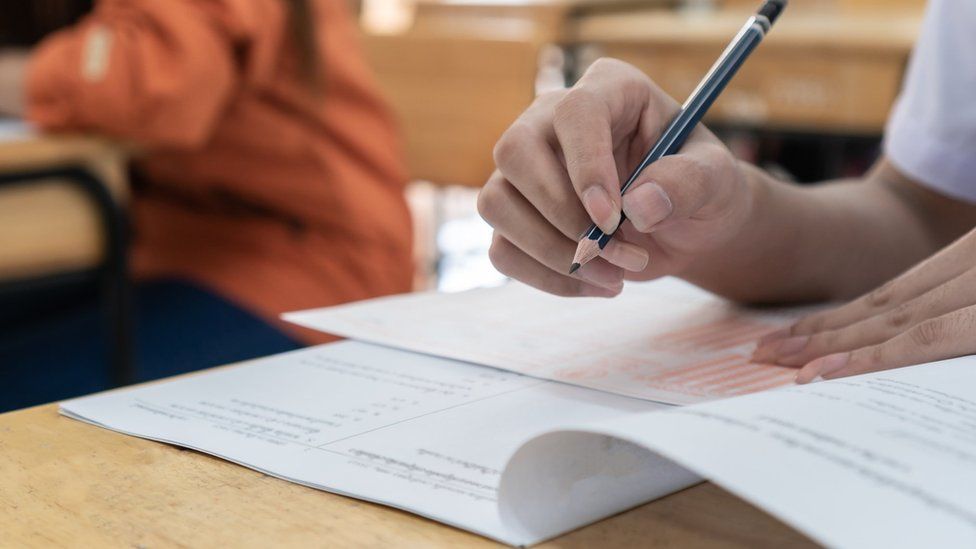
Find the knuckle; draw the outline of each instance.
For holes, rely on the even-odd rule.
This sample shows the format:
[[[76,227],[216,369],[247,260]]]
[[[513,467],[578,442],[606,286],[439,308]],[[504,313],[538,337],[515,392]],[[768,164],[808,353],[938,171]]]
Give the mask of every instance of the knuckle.
[[[502,191],[500,190],[502,183],[495,181],[489,181],[480,191],[477,198],[477,209],[481,217],[490,224],[497,220],[500,211],[502,199]]]
[[[537,137],[537,133],[528,123],[521,121],[515,121],[503,134],[493,148],[493,158],[495,163],[503,172],[510,167],[513,160],[517,158],[522,150]]]
[[[883,365],[886,363],[886,348],[884,344],[878,344],[880,345],[875,345],[869,348],[866,359],[870,367],[875,367]]]
[[[947,330],[947,325],[946,320],[939,318],[925,321],[919,324],[910,331],[911,342],[920,347],[931,347],[941,342],[945,337]]]
[[[886,314],[885,323],[889,328],[898,329],[898,330],[906,328],[912,324],[914,313],[914,308],[908,304],[902,304]]]
[[[591,183],[599,181],[608,181],[608,175],[606,170],[613,165],[612,153],[588,146],[583,142],[568,146],[564,146],[565,163],[571,178],[575,176],[581,182]]]
[[[588,75],[592,75],[600,78],[604,78],[611,74],[620,80],[618,84],[625,84],[631,81],[643,79],[646,76],[634,66],[619,59],[608,57],[600,57],[590,64],[584,76]]]
[[[571,89],[554,105],[553,110],[554,123],[558,126],[563,123],[573,120],[589,112],[594,104],[598,102],[598,98],[595,93],[584,85]]]
[[[570,90],[566,89],[555,90],[547,91],[538,95],[535,99],[530,107],[530,111],[538,108],[543,109],[549,109],[564,96]]]
[[[840,332],[836,330],[827,330],[811,336],[809,345],[811,349],[832,349],[837,346],[841,338]]]
[[[865,303],[872,308],[882,308],[891,303],[894,297],[894,281],[890,281],[868,293],[865,298]]]
[[[510,249],[510,245],[501,237],[496,233],[489,248],[488,253],[489,258],[493,266],[500,272],[507,275],[509,269],[511,256]]]
[[[621,65],[626,65],[622,61],[609,57],[598,57],[590,66],[586,72],[601,73],[620,70]]]
[[[603,169],[605,156],[602,152],[595,150],[591,150],[580,147],[574,148],[566,153],[566,163],[571,174],[574,174],[582,180],[589,182],[596,181],[603,181]]]

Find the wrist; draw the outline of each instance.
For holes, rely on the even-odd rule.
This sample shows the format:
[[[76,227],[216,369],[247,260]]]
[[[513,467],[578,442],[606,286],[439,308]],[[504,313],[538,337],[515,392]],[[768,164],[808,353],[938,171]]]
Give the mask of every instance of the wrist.
[[[736,233],[732,236],[731,241],[743,241],[753,244],[755,239],[756,227],[763,218],[762,212],[767,211],[771,199],[773,180],[771,176],[754,165],[738,159],[736,165],[742,179],[742,187],[745,191],[746,214]]]

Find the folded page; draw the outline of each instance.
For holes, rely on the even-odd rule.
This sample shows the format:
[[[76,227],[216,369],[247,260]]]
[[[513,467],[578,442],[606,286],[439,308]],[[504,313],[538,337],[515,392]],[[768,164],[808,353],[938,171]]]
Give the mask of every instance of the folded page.
[[[670,459],[730,490],[829,547],[976,547],[976,356],[954,360],[775,391],[682,408],[598,422],[587,427],[546,434],[526,444],[513,457],[503,475],[500,492],[503,517],[530,536],[545,537],[566,529],[565,493],[574,491],[600,493],[622,488],[619,478],[648,479],[657,463]],[[615,463],[614,474],[573,465],[566,455],[570,450],[581,463]],[[577,504],[574,513],[590,512],[593,519],[597,510]]]
[[[91,396],[62,403],[63,414],[127,434],[197,449],[286,480],[403,509],[514,545],[534,544],[543,538],[502,523],[498,510],[496,490],[507,459],[526,439],[561,426],[647,413],[667,406],[608,394],[482,367],[354,342],[346,342],[307,349],[161,383]],[[698,482],[697,476],[673,466],[639,487],[640,496],[607,492],[599,495],[605,508],[622,509]],[[574,528],[596,519],[586,516]]]
[[[792,383],[796,369],[749,363],[757,338],[791,321],[785,313],[759,313],[741,309],[677,279],[666,279],[649,283],[627,285],[622,295],[614,299],[568,299],[549,295],[517,283],[455,294],[423,293],[377,299],[348,305],[286,314],[284,319],[303,326],[355,339],[481,364],[623,395],[675,404],[686,404],[749,393]]]

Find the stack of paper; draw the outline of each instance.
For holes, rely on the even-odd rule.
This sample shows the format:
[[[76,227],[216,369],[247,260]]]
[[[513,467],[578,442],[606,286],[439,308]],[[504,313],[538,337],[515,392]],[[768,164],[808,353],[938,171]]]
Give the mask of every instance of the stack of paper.
[[[618,300],[582,302],[545,297],[522,288],[475,292],[457,297],[430,295],[297,315],[305,323],[322,323],[373,335],[368,339],[473,361],[506,362],[505,370],[525,371],[533,376],[366,343],[346,342],[298,351],[182,379],[69,401],[61,405],[64,414],[125,433],[198,449],[287,480],[412,511],[516,546],[533,544],[709,478],[825,544],[840,547],[976,547],[976,359],[968,358],[799,387],[792,386],[680,408],[541,378],[678,401],[728,396],[701,388],[722,386],[723,370],[738,380],[738,393],[749,390],[748,374],[734,372],[736,365],[711,370],[708,356],[747,352],[751,338],[786,317],[739,312],[700,292],[667,281],[639,287]],[[566,304],[589,308],[586,318],[601,329],[591,332],[572,323]],[[626,326],[647,318],[642,335]],[[495,332],[512,336],[515,352]],[[617,341],[610,326],[618,326],[626,335]],[[564,364],[548,364],[538,357],[560,358]],[[569,349],[589,354],[590,366]],[[453,299],[477,309],[452,308]],[[630,357],[628,369],[617,366],[621,357]],[[450,329],[438,337],[431,326]]]

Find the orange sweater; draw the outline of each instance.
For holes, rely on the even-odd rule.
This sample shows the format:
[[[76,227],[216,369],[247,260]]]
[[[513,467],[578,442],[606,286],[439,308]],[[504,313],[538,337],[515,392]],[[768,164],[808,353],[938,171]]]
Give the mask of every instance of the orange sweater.
[[[176,277],[197,282],[274,322],[283,311],[328,305],[411,289],[411,225],[403,194],[404,173],[391,117],[379,99],[359,49],[345,0],[314,1],[325,89],[320,98],[309,93],[301,77],[297,55],[287,30],[288,6],[281,0],[101,0],[87,19],[46,39],[33,55],[28,80],[28,118],[47,130],[98,132],[142,145],[148,153],[135,166],[146,184],[138,186],[132,203],[135,272],[139,278]],[[325,340],[320,336],[288,326],[287,330],[309,342]]]

